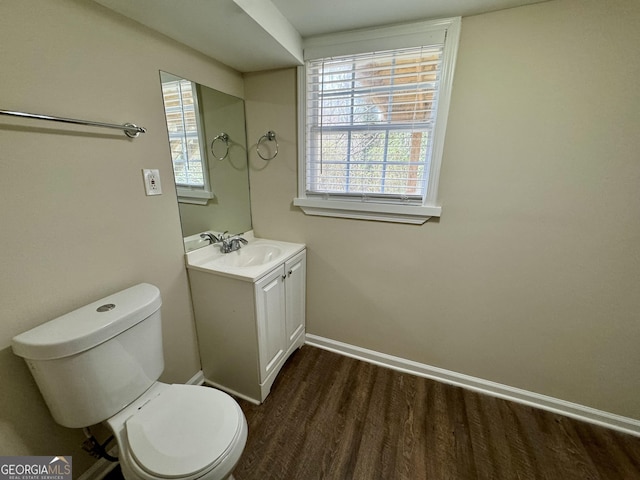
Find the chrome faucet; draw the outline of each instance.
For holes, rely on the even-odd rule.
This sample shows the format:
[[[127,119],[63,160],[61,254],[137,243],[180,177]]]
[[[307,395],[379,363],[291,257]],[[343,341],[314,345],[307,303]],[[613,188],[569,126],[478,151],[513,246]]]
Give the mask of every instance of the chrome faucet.
[[[248,241],[239,234],[233,235],[229,235],[227,230],[218,236],[211,233],[204,233],[200,234],[201,238],[209,240],[210,244],[220,244],[220,251],[223,253],[229,253],[240,249],[242,245],[248,244]]]
[[[201,239],[208,239],[211,245],[212,244],[217,243],[221,241],[218,237],[211,233],[210,234],[209,232],[200,234]]]
[[[228,253],[240,249],[242,245],[247,245],[248,241],[239,235],[237,235],[228,240],[229,242],[229,250],[223,250],[224,253]]]

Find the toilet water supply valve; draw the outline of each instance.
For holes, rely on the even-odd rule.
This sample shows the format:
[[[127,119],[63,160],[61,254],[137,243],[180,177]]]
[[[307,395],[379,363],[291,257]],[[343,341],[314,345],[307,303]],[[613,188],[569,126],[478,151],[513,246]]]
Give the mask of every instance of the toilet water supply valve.
[[[85,440],[82,445],[82,449],[89,453],[92,456],[96,458],[104,458],[111,462],[117,462],[119,458],[109,455],[106,450],[106,446],[115,438],[111,435],[102,445],[99,442],[91,432],[89,428],[86,427],[82,429],[84,433],[87,438]]]

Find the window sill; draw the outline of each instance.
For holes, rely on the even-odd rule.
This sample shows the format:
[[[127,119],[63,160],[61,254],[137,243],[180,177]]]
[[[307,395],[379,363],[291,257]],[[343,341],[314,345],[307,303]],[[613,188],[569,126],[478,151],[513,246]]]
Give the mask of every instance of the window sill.
[[[358,202],[339,200],[333,200],[302,198],[294,198],[293,204],[301,208],[305,214],[309,215],[335,217],[414,224],[423,224],[433,216],[440,217],[442,208],[439,206],[429,206],[407,205],[390,204],[367,202]]]
[[[184,203],[202,205],[206,205],[210,199],[214,198],[214,194],[213,192],[200,189],[192,189],[180,187],[177,187],[177,194],[179,203]]]

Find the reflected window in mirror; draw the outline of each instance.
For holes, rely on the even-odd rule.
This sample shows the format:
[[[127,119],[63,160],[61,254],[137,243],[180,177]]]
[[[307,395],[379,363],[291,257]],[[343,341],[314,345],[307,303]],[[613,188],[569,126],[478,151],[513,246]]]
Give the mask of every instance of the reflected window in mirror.
[[[176,107],[194,101],[192,110],[198,130],[200,157],[205,159],[202,171],[204,175],[201,181],[208,182],[216,197],[210,198],[186,198],[183,192],[187,189],[180,170],[175,171],[175,183],[185,250],[206,246],[209,242],[204,242],[199,235],[204,232],[220,233],[226,231],[234,233],[243,233],[251,230],[251,210],[244,99],[168,72],[160,71],[160,79],[164,101],[168,105],[174,103]],[[174,128],[168,127],[167,162],[172,161],[175,155],[183,153],[183,145],[189,145],[185,139],[179,149],[171,135]],[[178,97],[178,85],[174,83],[174,91],[169,99],[168,88],[163,84],[182,81],[181,85],[190,86],[192,92],[186,101]],[[187,131],[188,117],[175,127],[176,131]],[[229,138],[223,142],[218,140],[223,131]],[[192,186],[191,191],[198,187]],[[194,147],[196,155],[198,150]]]
[[[214,196],[211,187],[208,173],[207,156],[204,149],[206,145],[199,107],[199,92],[198,85],[190,81],[162,72],[162,91],[174,173],[178,195],[181,202],[203,204]]]

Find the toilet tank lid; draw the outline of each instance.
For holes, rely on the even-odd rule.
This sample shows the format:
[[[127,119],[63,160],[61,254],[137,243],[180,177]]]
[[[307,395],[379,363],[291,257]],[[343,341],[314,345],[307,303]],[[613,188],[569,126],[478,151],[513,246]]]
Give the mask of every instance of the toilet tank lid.
[[[155,313],[161,306],[160,290],[154,285],[143,283],[111,295],[47,322],[33,329],[16,336],[12,340],[12,349],[16,355],[33,360],[50,360],[66,357],[83,352],[112,338]]]

